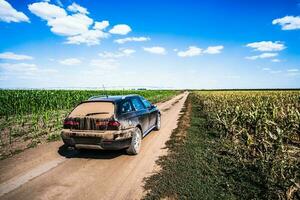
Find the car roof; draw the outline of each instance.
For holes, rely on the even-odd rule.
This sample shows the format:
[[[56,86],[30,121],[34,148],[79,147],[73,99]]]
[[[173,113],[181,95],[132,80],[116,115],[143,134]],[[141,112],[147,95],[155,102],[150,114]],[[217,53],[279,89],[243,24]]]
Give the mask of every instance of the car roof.
[[[87,100],[83,102],[92,102],[96,101],[101,102],[117,102],[127,98],[134,97],[141,97],[138,95],[133,94],[131,95],[124,95],[108,96],[97,96],[91,97]]]

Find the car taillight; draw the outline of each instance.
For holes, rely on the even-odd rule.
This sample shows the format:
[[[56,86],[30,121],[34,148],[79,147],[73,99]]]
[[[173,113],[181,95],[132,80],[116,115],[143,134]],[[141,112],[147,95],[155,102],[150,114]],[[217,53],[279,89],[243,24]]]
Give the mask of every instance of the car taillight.
[[[108,126],[113,127],[119,127],[121,125],[120,122],[116,121],[109,121],[108,124]]]
[[[65,121],[64,122],[64,126],[78,126],[79,124],[80,123],[73,120],[67,120]]]

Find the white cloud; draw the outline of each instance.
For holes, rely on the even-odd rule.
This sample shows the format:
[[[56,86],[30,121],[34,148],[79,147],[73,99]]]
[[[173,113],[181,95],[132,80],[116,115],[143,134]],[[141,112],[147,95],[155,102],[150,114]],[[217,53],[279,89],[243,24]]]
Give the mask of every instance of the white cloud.
[[[94,67],[94,69],[99,70],[114,70],[118,68],[119,67],[119,63],[116,60],[112,59],[94,59],[90,61],[90,66]]]
[[[136,52],[134,49],[124,49],[122,50],[124,54],[125,53],[127,55],[129,55]]]
[[[262,41],[260,42],[256,42],[247,44],[246,46],[252,48],[256,51],[280,51],[286,48],[284,44],[282,42],[278,41],[274,42],[270,41]]]
[[[246,59],[253,60],[259,59],[270,58],[275,57],[279,54],[277,53],[261,53],[263,54],[253,56],[245,57]]]
[[[281,73],[283,71],[279,70],[273,70],[271,71],[270,72],[270,73],[275,74]]]
[[[110,34],[104,31],[109,25],[109,21],[94,22],[94,20],[88,16],[89,13],[87,9],[75,3],[67,7],[67,10],[64,9],[56,5],[45,2],[39,2],[28,5],[29,10],[34,14],[47,21],[47,25],[51,28],[50,29],[53,33],[58,35],[67,36],[67,41],[64,43],[71,44],[85,44],[89,46],[94,45],[100,44],[101,39],[108,38]],[[119,24],[114,26],[109,32],[113,34],[118,34],[125,35],[131,31],[131,28],[127,25],[123,24]],[[68,15],[67,11],[71,12]]]
[[[70,15],[62,17],[60,17],[48,20],[48,25],[51,26],[51,31],[56,34],[66,36],[72,36],[85,33],[89,30],[89,26],[93,23],[93,20],[87,16],[79,13],[78,14]]]
[[[68,37],[67,40],[66,44],[79,44],[77,45],[84,43],[88,45],[89,46],[93,45],[97,45],[100,44],[100,39],[108,38],[109,36],[109,34],[104,32],[100,30],[88,30],[87,32],[77,35]]]
[[[13,8],[8,2],[4,0],[0,0],[0,21],[3,21],[8,23],[13,22],[30,22],[29,18],[22,12],[20,12]]]
[[[67,8],[69,11],[77,13],[75,12],[78,12],[84,14],[89,14],[89,13],[86,8],[83,7],[75,3],[72,3],[72,5],[69,5]]]
[[[260,55],[259,54],[259,58],[268,58],[275,57],[279,54],[277,53],[264,53]]]
[[[299,16],[293,17],[295,16],[284,16],[286,17],[276,19],[272,21],[272,23],[273,25],[278,24],[281,26],[282,30],[293,30],[300,29],[300,18]]]
[[[103,58],[118,58],[124,56],[119,52],[109,52],[105,51],[98,54],[98,55]]]
[[[165,48],[159,46],[155,46],[153,47],[143,47],[143,50],[150,53],[154,54],[158,54],[162,55],[166,54],[166,52]]]
[[[292,68],[294,69],[289,69],[286,71],[291,72],[298,72],[299,70],[300,69]]]
[[[262,68],[263,71],[270,71],[272,69],[268,68]]]
[[[129,34],[127,33],[131,32],[131,29],[128,25],[124,24],[120,24],[113,26],[114,27],[110,30],[108,31],[112,34],[116,34],[123,35]]]
[[[93,28],[97,30],[103,30],[109,26],[109,21],[103,20],[105,21],[99,22],[95,22],[95,24]]]
[[[271,62],[276,62],[274,63],[281,62],[281,60],[279,59],[272,59]]]
[[[37,71],[38,68],[37,67],[35,64],[23,63],[0,63],[0,67],[5,70],[12,72],[12,71],[17,72],[28,72]]]
[[[202,49],[195,46],[190,46],[189,45],[188,50],[184,51],[180,51],[176,54],[180,57],[189,57],[201,55],[203,51],[202,50]]]
[[[81,64],[81,60],[76,58],[66,58],[68,59],[60,60],[59,63],[63,65],[67,65],[72,66],[73,65],[77,65]]]
[[[89,26],[93,23],[93,19],[89,18],[87,15],[80,13],[76,13],[71,15],[67,15],[66,11],[58,6],[51,4],[47,2],[37,2],[39,3],[34,3],[29,5],[28,7],[31,12],[36,15],[47,21],[47,25],[51,27],[51,31],[54,33],[59,35],[70,36],[76,35],[87,32],[89,28]]]
[[[100,57],[105,58],[118,58],[126,56],[129,56],[137,51],[133,50],[135,49],[119,49],[119,51],[117,52],[109,52],[105,51],[98,54]]]
[[[300,74],[299,69],[295,68],[291,69],[288,69],[287,72],[287,76],[299,76]]]
[[[12,52],[3,52],[5,53],[0,53],[0,59],[16,60],[32,60],[33,58],[33,57],[26,55],[16,54]]]
[[[52,32],[58,35],[67,36],[67,41],[64,43],[71,44],[85,44],[89,46],[92,45],[96,45],[100,44],[100,40],[108,37],[110,35],[102,31],[109,25],[109,21],[96,22],[91,18],[87,16],[88,12],[87,9],[75,3],[74,3],[66,8],[70,11],[74,13],[70,14],[67,14],[66,10],[60,7],[53,4],[49,4],[48,2],[39,2],[28,5],[29,9],[33,14],[38,16],[47,21],[47,25],[51,27]]]
[[[62,8],[53,4],[49,4],[48,2],[39,2],[31,4],[28,5],[28,9],[34,14],[45,20],[49,20],[51,19],[63,17],[67,16],[67,15],[66,11]]]
[[[127,42],[141,42],[148,41],[151,39],[148,37],[126,37],[128,38],[117,39],[113,41],[119,44],[123,44]]]
[[[178,49],[175,49],[173,50],[178,53],[176,54],[180,57],[190,57],[197,56],[205,54],[217,54],[221,53],[221,50],[224,49],[224,46],[220,45],[216,46],[210,46],[205,49],[200,48],[196,46],[189,46],[187,50],[183,51],[178,51]]]
[[[291,76],[296,76],[300,75],[299,70],[300,69],[294,68],[290,69],[288,69],[286,70],[286,74],[284,75]],[[271,74],[279,74],[283,72],[282,70],[272,70],[271,68],[265,67],[267,68],[262,68],[263,71],[266,71],[270,73]]]
[[[203,51],[203,53],[212,54],[217,54],[221,53],[221,50],[225,47],[220,45],[218,46],[211,46],[207,48],[207,49]]]
[[[44,68],[42,69],[35,65],[37,64],[28,63],[0,63],[0,67],[3,71],[2,72],[2,76],[7,77],[8,80],[10,78],[14,80],[19,79],[40,79],[42,76],[44,81],[45,77],[49,77],[49,75],[53,75],[57,73],[58,71],[54,69]]]

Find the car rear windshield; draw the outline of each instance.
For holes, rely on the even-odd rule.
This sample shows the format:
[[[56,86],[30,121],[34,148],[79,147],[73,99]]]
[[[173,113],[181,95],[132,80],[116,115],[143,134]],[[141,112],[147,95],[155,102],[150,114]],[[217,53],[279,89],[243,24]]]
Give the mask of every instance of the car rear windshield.
[[[86,102],[79,105],[73,110],[69,116],[74,118],[77,117],[83,117],[102,118],[109,118],[113,116],[114,114],[114,104],[111,102]]]

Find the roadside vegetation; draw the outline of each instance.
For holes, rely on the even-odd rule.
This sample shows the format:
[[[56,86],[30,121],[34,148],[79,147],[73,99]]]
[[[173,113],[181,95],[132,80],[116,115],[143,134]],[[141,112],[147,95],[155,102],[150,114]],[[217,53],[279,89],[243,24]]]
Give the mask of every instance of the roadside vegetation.
[[[202,91],[193,93],[188,97],[187,108],[191,107],[191,113],[188,108],[180,121],[178,127],[172,134],[171,138],[166,144],[169,149],[169,154],[160,158],[158,162],[162,170],[146,179],[145,188],[148,192],[144,199],[174,198],[179,199],[300,199],[300,91]]]
[[[86,90],[0,90],[0,143],[0,160],[19,152],[27,148],[33,147],[41,143],[60,139],[60,132],[62,128],[63,120],[70,111],[80,102],[93,96],[106,95],[115,95],[138,94],[143,96],[154,103],[165,101],[179,93],[181,91],[161,90],[120,90],[108,91]]]

